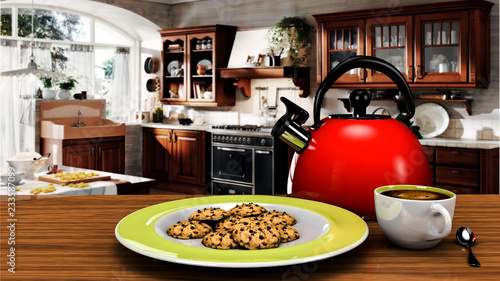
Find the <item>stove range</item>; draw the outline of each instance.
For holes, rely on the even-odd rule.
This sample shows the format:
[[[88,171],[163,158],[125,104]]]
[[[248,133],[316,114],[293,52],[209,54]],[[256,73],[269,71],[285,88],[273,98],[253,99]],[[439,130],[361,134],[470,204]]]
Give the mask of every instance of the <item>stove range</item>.
[[[263,127],[259,125],[215,125],[211,127],[214,129],[232,130],[247,131],[260,131]]]
[[[256,125],[218,125],[207,131],[211,133],[212,169],[212,175],[211,194],[285,194],[288,171],[288,147],[280,140],[275,141],[271,135],[271,127],[264,127]]]
[[[272,127],[265,127],[258,125],[214,125],[209,131],[210,133],[215,134],[233,135],[246,136],[264,136],[271,137],[271,133]]]

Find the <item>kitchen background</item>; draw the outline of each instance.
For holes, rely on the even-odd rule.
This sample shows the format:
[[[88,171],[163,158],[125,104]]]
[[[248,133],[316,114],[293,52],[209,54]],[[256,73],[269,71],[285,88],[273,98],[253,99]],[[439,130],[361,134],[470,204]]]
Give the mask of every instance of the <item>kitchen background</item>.
[[[179,1],[170,1],[176,5],[164,4],[165,1],[145,0],[141,1],[129,0],[110,0],[80,1],[74,6],[74,1],[60,0],[39,0],[35,4],[66,9],[72,11],[95,15],[104,19],[120,27],[139,40],[135,47],[140,49],[139,55],[134,60],[137,66],[142,66],[142,62],[149,56],[160,57],[161,51],[160,35],[157,30],[164,29],[215,24],[222,24],[238,26],[239,30],[248,30],[269,28],[285,16],[294,16],[305,17],[310,25],[315,26],[315,21],[312,15],[316,14],[385,7],[390,10],[397,10],[399,6],[435,2],[447,2],[442,0],[436,1],[415,0],[403,1],[359,0],[351,1],[328,0],[255,1],[233,0]],[[491,69],[490,73],[491,79],[488,89],[479,89],[463,90],[465,96],[473,98],[472,115],[467,113],[463,104],[443,104],[451,119],[448,130],[439,137],[487,140],[499,140],[500,132],[499,113],[499,0],[491,0],[495,5],[491,13]],[[314,96],[318,86],[316,82],[316,41],[314,33],[312,53],[308,58],[308,65],[311,69],[310,75],[311,95],[306,98],[299,98],[296,90],[285,90],[293,85],[290,79],[252,79],[252,98],[246,98],[240,93],[236,92],[236,105],[231,107],[220,107],[216,109],[194,108],[186,108],[178,106],[164,106],[164,112],[182,112],[192,118],[203,116],[208,123],[226,124],[239,123],[257,123],[264,124],[266,120],[259,105],[261,91],[256,88],[267,87],[268,96],[274,96],[277,88],[284,88],[279,95],[287,97],[311,113]],[[348,89],[332,89],[326,96],[323,106],[322,115],[346,113],[344,105],[336,99],[348,96]],[[143,109],[145,105],[144,98],[152,98],[145,86],[145,81],[155,76],[145,73],[142,67],[136,67],[141,73],[130,78],[137,86],[131,91],[138,99],[138,110]],[[131,125],[127,127],[126,145],[130,148],[141,143],[140,127]],[[378,107],[384,106],[393,114],[398,111],[394,102],[373,102],[367,112],[372,112]],[[140,175],[140,167],[128,161],[126,173]],[[141,155],[128,153],[126,157],[136,163],[140,162]],[[19,3],[27,4],[31,1],[1,1],[0,4]],[[95,2],[113,5],[119,9],[108,8]],[[283,105],[278,106],[278,117],[284,113]],[[433,92],[428,90],[414,90],[415,94]],[[34,134],[28,132],[25,139],[35,139]],[[121,9],[129,10],[135,14],[127,13]],[[36,146],[28,142],[25,146]],[[310,119],[307,124],[312,124]]]
[[[171,28],[215,24],[219,23],[238,26],[239,29],[268,28],[272,26],[284,16],[296,16],[305,17],[310,24],[315,26],[315,21],[311,15],[324,13],[385,7],[396,10],[398,6],[447,1],[434,1],[418,0],[400,1],[394,0],[390,1],[368,0],[342,1],[337,0],[331,1],[318,0],[304,1],[297,0],[285,1],[255,1],[233,0],[209,0],[173,5],[167,10],[170,15],[168,25],[161,28]],[[474,98],[472,109],[473,115],[469,116],[462,104],[443,104],[451,118],[448,130],[439,137],[472,139],[499,140],[500,133],[499,120],[499,0],[493,0],[494,6],[491,13],[491,61],[490,84],[488,89],[481,89],[463,90],[466,97]],[[224,116],[224,111],[240,111],[240,122],[245,120],[246,116],[262,116],[258,106],[259,91],[255,87],[268,87],[269,93],[273,93],[273,89],[290,87],[291,81],[283,81],[283,79],[253,79],[252,84],[252,98],[246,98],[237,93],[236,106],[224,109],[216,115],[222,118],[235,116],[230,113]],[[312,40],[314,45],[307,64],[311,69],[311,96],[305,99],[299,98],[295,93],[279,92],[292,99],[311,113],[314,96],[318,86],[316,82],[316,40]],[[349,96],[346,90],[332,89],[326,96],[323,108],[323,114],[346,113],[345,107],[336,98]],[[367,112],[371,112],[381,106],[388,108],[390,112],[394,114],[398,111],[394,103],[373,102]],[[101,1],[116,5],[120,5],[140,14],[142,9],[138,3],[136,8],[128,5],[130,1]],[[150,14],[143,15],[158,25],[165,24],[163,17],[158,18]],[[428,90],[414,90],[415,94],[433,92]],[[279,109],[278,117],[284,112],[282,104]]]

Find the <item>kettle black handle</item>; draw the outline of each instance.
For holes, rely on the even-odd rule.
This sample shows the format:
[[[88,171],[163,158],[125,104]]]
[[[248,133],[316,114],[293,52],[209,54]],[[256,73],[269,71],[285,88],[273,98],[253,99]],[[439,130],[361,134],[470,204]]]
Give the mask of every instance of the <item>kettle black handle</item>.
[[[309,117],[309,113],[304,109],[300,107],[285,97],[281,97],[280,99],[284,104],[286,108],[286,115],[290,116],[290,120],[297,123],[300,127]]]
[[[364,56],[354,56],[346,59],[341,62],[335,67],[332,70],[323,81],[320,85],[317,91],[314,102],[314,123],[313,127],[317,128],[321,125],[320,116],[321,107],[325,94],[336,81],[339,78],[345,73],[354,68],[367,68],[379,71],[383,73],[391,79],[398,87],[404,97],[406,103],[407,113],[400,121],[407,123],[415,115],[415,104],[409,86],[401,72],[391,64],[386,61],[376,57]]]

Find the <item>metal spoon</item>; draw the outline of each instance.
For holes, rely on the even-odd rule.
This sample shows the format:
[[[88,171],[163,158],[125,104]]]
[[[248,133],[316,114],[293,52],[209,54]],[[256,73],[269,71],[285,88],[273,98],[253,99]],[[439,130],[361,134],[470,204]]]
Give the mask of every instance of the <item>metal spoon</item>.
[[[476,267],[480,267],[480,264],[472,252],[471,247],[475,242],[476,238],[472,231],[467,227],[461,227],[457,230],[456,234],[456,238],[459,244],[460,244],[467,247],[469,251],[468,264],[469,266]]]

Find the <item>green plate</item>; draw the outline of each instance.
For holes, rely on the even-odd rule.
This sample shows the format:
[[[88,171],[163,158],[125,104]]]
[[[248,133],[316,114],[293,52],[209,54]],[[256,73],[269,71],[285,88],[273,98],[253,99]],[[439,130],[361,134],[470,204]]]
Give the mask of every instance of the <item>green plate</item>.
[[[368,228],[365,222],[357,215],[339,207],[319,202],[301,199],[275,196],[247,195],[228,195],[222,196],[200,197],[166,202],[141,209],[128,215],[119,222],[115,229],[115,235],[120,243],[131,250],[140,254],[157,259],[172,262],[199,266],[243,268],[281,266],[308,262],[324,259],[344,253],[360,245],[368,236]],[[298,223],[294,226],[300,234],[300,238],[294,241],[280,244],[279,248],[259,250],[222,250],[207,248],[201,244],[201,239],[194,239],[186,240],[169,237],[166,233],[168,227],[178,221],[185,220],[196,210],[208,207],[219,207],[227,210],[239,203],[258,203],[269,210],[285,211],[295,217]]]

